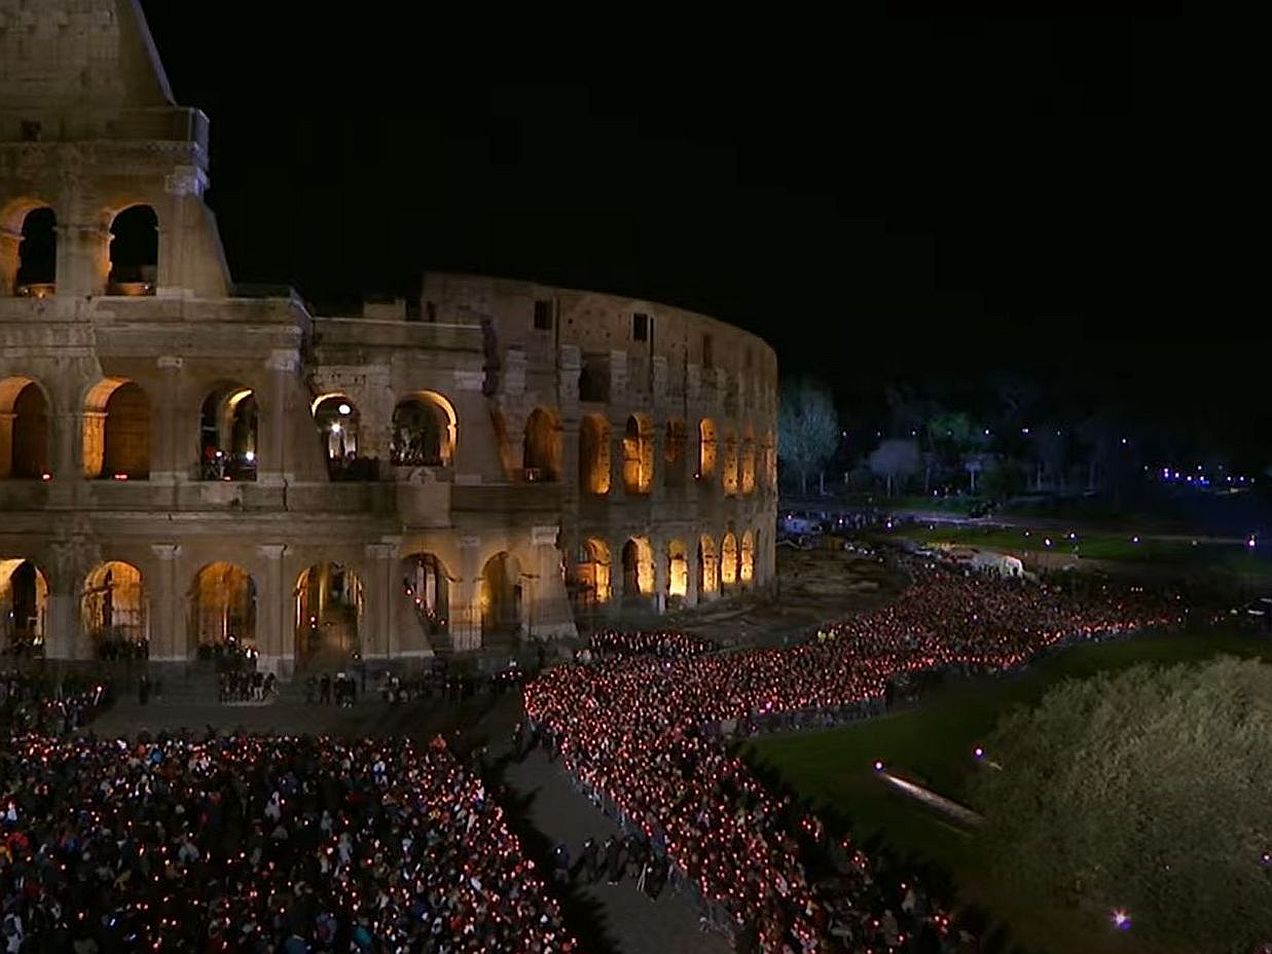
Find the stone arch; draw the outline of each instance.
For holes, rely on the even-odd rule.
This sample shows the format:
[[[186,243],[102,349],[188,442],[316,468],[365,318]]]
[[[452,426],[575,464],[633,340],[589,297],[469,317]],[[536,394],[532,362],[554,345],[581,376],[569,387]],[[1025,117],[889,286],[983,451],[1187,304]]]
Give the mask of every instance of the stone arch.
[[[754,566],[756,542],[754,533],[749,529],[743,533],[740,548],[739,570],[738,574],[739,580],[742,584],[751,584],[754,579]]]
[[[722,587],[731,587],[736,584],[738,577],[738,545],[736,535],[731,531],[727,531],[722,540],[720,562],[720,579]]]
[[[50,206],[39,206],[26,212],[22,219],[14,269],[13,294],[22,297],[46,298],[56,292],[56,214]]]
[[[517,559],[506,551],[500,551],[488,559],[483,567],[479,581],[477,599],[483,642],[492,637],[505,637],[519,633],[522,616],[522,592],[520,565]]]
[[[115,479],[147,479],[149,475],[151,430],[151,405],[145,391],[133,381],[121,378],[106,378],[90,389],[85,399],[83,427],[83,472],[85,477]]]
[[[559,481],[561,474],[561,425],[556,413],[544,407],[536,407],[526,421],[523,445],[523,474],[526,481]]]
[[[718,562],[715,543],[710,535],[702,535],[699,541],[697,557],[699,580],[699,597],[717,593],[719,588]]]
[[[744,429],[741,446],[740,465],[740,491],[742,495],[750,495],[754,493],[756,488],[756,450],[754,434],[749,426]]]
[[[722,483],[723,491],[726,496],[736,496],[738,492],[738,444],[736,436],[732,429],[726,431],[723,450]]]
[[[452,466],[457,442],[457,416],[452,402],[438,391],[418,390],[399,401],[394,410],[390,448],[391,462],[397,466]]]
[[[50,471],[49,448],[49,403],[42,386],[28,376],[13,376],[0,381],[0,477],[31,479],[46,478]]]
[[[579,583],[578,602],[585,608],[594,605],[608,603],[612,596],[612,565],[610,548],[606,542],[598,538],[589,538],[583,544],[577,568],[577,578]]]
[[[447,633],[450,627],[449,590],[451,579],[441,559],[432,552],[421,552],[404,557],[401,562],[403,598],[409,602],[409,611],[417,620],[425,637],[429,638]]]
[[[157,287],[159,228],[158,217],[153,207],[145,204],[135,204],[120,210],[111,221],[109,246],[110,266],[107,281],[107,295],[154,295]]]
[[[329,478],[333,480],[375,480],[378,476],[374,461],[361,454],[361,421],[359,409],[348,395],[338,392],[319,396],[312,401],[311,408]]]
[[[684,485],[685,473],[685,451],[687,440],[685,421],[677,418],[667,420],[664,447],[664,467],[663,471],[664,487],[680,487]]]
[[[654,587],[653,551],[648,539],[644,537],[632,537],[625,542],[621,553],[623,575],[622,592],[623,598],[634,598],[652,595]]]
[[[0,630],[3,634],[3,646],[14,654],[37,653],[43,650],[48,609],[49,587],[45,574],[34,561],[21,557],[0,560]]]
[[[623,440],[623,479],[625,492],[629,495],[645,495],[651,492],[653,481],[653,427],[648,415],[637,413],[629,416],[625,428],[625,434]]]
[[[81,595],[81,627],[98,658],[136,658],[148,655],[148,605],[141,572],[135,565],[121,561],[110,561],[101,564],[87,574]]]
[[[217,561],[204,566],[194,576],[188,596],[189,610],[189,641],[201,654],[218,651],[233,652],[256,647],[257,587],[250,573],[240,565],[226,561]]]
[[[297,665],[320,665],[336,668],[343,665],[361,650],[360,628],[365,608],[363,585],[356,572],[343,563],[322,562],[311,566],[299,574],[293,592],[295,653]]]
[[[697,479],[704,482],[709,482],[714,479],[717,465],[717,433],[714,421],[709,418],[702,418],[699,423],[699,447]]]
[[[688,590],[688,575],[689,569],[686,548],[684,542],[678,539],[669,541],[667,548],[668,570],[668,598],[683,598],[687,596]]]
[[[212,389],[201,404],[200,443],[201,477],[206,480],[256,480],[257,466],[259,408],[253,389],[234,383],[224,383]]]
[[[611,477],[610,442],[610,425],[602,414],[586,414],[580,422],[579,437],[579,487],[585,494],[604,495],[609,492]]]

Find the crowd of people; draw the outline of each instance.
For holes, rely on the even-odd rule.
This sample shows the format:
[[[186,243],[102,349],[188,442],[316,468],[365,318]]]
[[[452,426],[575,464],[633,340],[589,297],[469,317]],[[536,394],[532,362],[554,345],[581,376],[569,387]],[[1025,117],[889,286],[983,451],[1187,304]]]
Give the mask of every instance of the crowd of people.
[[[0,733],[21,732],[39,732],[50,735],[65,735],[88,724],[94,715],[112,701],[111,689],[107,683],[84,679],[66,678],[54,682],[43,675],[12,670],[0,673]]]
[[[13,738],[0,754],[0,884],[5,950],[31,952],[191,951],[302,954],[309,952],[569,952],[575,946],[547,889],[478,777],[459,764],[439,738],[426,747],[407,740],[349,740],[261,735],[143,737],[134,743],[30,734]]]
[[[948,915],[937,903],[904,904],[913,878],[881,879],[874,863],[850,845],[840,845],[841,871],[831,887],[811,881],[800,858],[826,836],[822,822],[771,793],[719,738],[720,724],[755,725],[774,714],[813,711],[859,715],[885,698],[890,681],[900,675],[943,669],[983,672],[1017,667],[1038,652],[1067,640],[1100,638],[1182,622],[1182,604],[1163,596],[1109,586],[1079,599],[1058,587],[966,576],[914,561],[912,588],[896,603],[823,629],[811,640],[795,647],[724,654],[670,654],[675,639],[614,640],[629,649],[589,665],[552,668],[526,687],[525,702],[529,722],[585,791],[670,860],[673,878],[683,878],[709,911],[724,911],[735,934],[765,951],[909,950],[954,950]]]
[[[715,651],[721,647],[714,641],[697,635],[668,630],[650,631],[637,631],[603,630],[590,634],[587,646],[594,657],[653,656],[668,658],[696,656]]]

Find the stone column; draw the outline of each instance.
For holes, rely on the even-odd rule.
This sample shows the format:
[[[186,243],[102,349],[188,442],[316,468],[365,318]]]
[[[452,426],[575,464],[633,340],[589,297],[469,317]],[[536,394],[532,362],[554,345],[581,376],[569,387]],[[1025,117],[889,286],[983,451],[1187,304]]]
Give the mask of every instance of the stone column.
[[[57,257],[56,274],[58,295],[79,296],[99,295],[105,293],[110,267],[109,251],[110,235],[109,228],[97,222],[80,223],[69,222],[56,225]]]
[[[384,659],[398,656],[400,648],[392,628],[391,609],[394,591],[393,566],[397,548],[384,542],[365,546],[366,560],[366,578],[364,582],[364,593],[367,601],[366,610],[359,634],[363,659]]]
[[[685,541],[686,551],[686,594],[684,599],[687,606],[696,606],[699,602],[699,563],[698,556],[699,538],[695,532]]]
[[[13,437],[13,426],[16,419],[16,414],[9,412],[0,412],[0,478],[8,478],[11,473]]]
[[[177,573],[182,546],[174,543],[151,544],[151,549],[159,562],[158,580],[152,585],[147,580],[146,591],[151,596],[148,617],[150,633],[150,657],[152,661],[161,662],[185,661],[191,657],[190,636],[183,611],[183,601]]]
[[[449,605],[451,620],[450,634],[453,648],[457,650],[476,649],[481,646],[481,617],[477,606],[478,584],[482,568],[479,564],[481,538],[474,536],[460,537],[459,543],[461,556],[460,577],[453,588]]]
[[[655,612],[661,614],[666,611],[669,583],[669,562],[666,539],[660,535],[651,535],[650,543],[653,554],[654,570],[654,584],[653,605]]]
[[[82,443],[82,454],[80,464],[80,472],[83,477],[90,479],[100,476],[111,477],[104,472],[105,462],[105,429],[107,416],[106,412],[85,410],[81,415],[80,431]]]
[[[154,441],[153,458],[150,479],[153,483],[170,484],[182,481],[197,461],[199,449],[197,433],[183,433],[183,424],[193,424],[193,418],[182,405],[180,391],[180,378],[184,363],[181,356],[164,355],[157,358],[157,365],[162,371],[162,400],[152,402],[152,410],[156,417],[151,431]]]
[[[258,592],[256,627],[256,642],[259,655],[258,668],[277,673],[289,678],[294,670],[294,639],[285,639],[287,617],[286,608],[288,593],[283,581],[283,557],[287,548],[285,544],[261,544],[256,548],[266,562],[266,576]]]
[[[289,462],[285,458],[288,400],[290,396],[292,378],[298,366],[298,356],[294,350],[280,349],[272,352],[267,364],[268,369],[272,372],[266,408],[268,417],[263,442],[258,432],[258,480],[261,484],[277,486],[291,478]]]
[[[14,295],[19,261],[19,249],[21,241],[21,231],[0,226],[0,296],[6,297]]]
[[[561,572],[562,553],[557,544],[560,529],[554,524],[532,527],[531,540],[534,564],[530,579],[523,582],[530,591],[525,595],[533,598],[532,616],[526,621],[532,625],[531,632],[535,635],[555,638],[576,636],[577,632]],[[524,604],[530,607],[531,601],[526,599]]]
[[[608,497],[614,504],[623,503],[628,497],[624,483],[624,440],[626,432],[626,418],[624,417],[616,424],[611,420],[609,424],[610,430],[610,451],[609,455],[610,469],[610,487]]]

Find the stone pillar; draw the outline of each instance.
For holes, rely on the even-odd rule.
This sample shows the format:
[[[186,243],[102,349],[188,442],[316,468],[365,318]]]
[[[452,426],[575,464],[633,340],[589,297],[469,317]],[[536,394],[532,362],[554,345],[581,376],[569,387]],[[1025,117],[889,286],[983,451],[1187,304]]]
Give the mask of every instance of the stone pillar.
[[[158,560],[159,572],[157,581],[146,581],[146,591],[149,596],[148,625],[150,632],[150,659],[157,662],[187,661],[191,655],[190,638],[184,612],[182,594],[177,574],[181,545],[173,543],[151,544],[151,549]]]
[[[283,578],[283,557],[287,548],[285,544],[262,544],[257,547],[258,553],[266,560],[266,574],[258,592],[256,627],[256,643],[259,655],[258,668],[290,677],[295,667],[294,648],[295,640],[286,638],[287,604],[289,594]]]
[[[452,624],[450,630],[453,649],[459,650],[476,649],[481,646],[481,616],[477,605],[478,585],[482,568],[479,563],[480,538],[475,536],[460,537],[460,578],[452,589],[449,609]]]
[[[628,496],[624,482],[624,440],[626,433],[626,418],[622,418],[617,425],[611,420],[609,425],[610,429],[610,451],[609,455],[610,469],[610,488],[608,496],[611,501],[617,504],[626,500]]]
[[[685,541],[686,551],[686,567],[687,573],[686,594],[684,599],[686,606],[696,606],[699,602],[699,576],[700,570],[698,557],[699,537],[695,534]]]
[[[280,349],[272,352],[266,366],[271,372],[269,394],[265,407],[268,419],[264,422],[265,432],[262,436],[258,431],[258,481],[264,485],[278,486],[291,478],[290,463],[285,457],[288,405],[291,392],[292,378],[298,366],[298,356],[294,350]]]
[[[68,223],[56,225],[57,254],[56,277],[58,294],[64,296],[81,296],[100,295],[105,292],[110,268],[109,250],[110,236],[109,228],[99,223]]]
[[[650,497],[656,505],[665,499],[666,493],[666,471],[667,465],[665,457],[666,443],[666,422],[655,421],[652,425],[652,434],[651,438],[653,447],[652,455],[653,467]]]
[[[11,475],[13,436],[13,426],[16,419],[16,414],[9,412],[0,412],[0,478],[7,478]]]
[[[534,564],[530,579],[526,581],[533,601],[526,600],[526,606],[533,605],[532,616],[528,618],[528,631],[538,636],[551,638],[572,637],[578,635],[561,571],[562,552],[558,547],[559,528],[554,525],[534,526],[530,532]]]
[[[364,582],[364,592],[367,603],[359,634],[363,659],[384,659],[397,656],[401,651],[392,628],[391,609],[395,589],[393,569],[397,547],[384,543],[377,543],[365,546],[366,562],[366,578]]]
[[[653,605],[654,611],[660,614],[665,612],[668,598],[669,580],[669,561],[666,539],[660,535],[653,535],[649,538],[653,555],[654,571],[654,584]]]
[[[5,297],[14,295],[19,261],[19,249],[21,241],[21,229],[15,230],[0,225],[0,295]]]
[[[194,419],[181,404],[180,380],[184,362],[180,356],[159,356],[156,363],[162,372],[161,399],[151,404],[154,421],[152,428],[153,447],[150,480],[154,483],[169,484],[182,481],[199,459],[198,433],[183,433],[183,425],[194,425]]]
[[[85,478],[91,479],[99,476],[112,477],[104,472],[105,460],[105,432],[107,412],[86,410],[82,413],[80,430],[82,441],[82,455],[80,463],[80,471]]]

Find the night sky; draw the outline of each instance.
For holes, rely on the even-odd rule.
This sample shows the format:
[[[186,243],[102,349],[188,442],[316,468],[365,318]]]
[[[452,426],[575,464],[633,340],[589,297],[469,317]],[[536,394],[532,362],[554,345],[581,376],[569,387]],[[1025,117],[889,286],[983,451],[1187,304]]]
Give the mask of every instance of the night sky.
[[[1098,396],[1127,397],[1235,433],[1272,429],[1256,409],[1265,334],[1252,234],[1255,143],[1266,112],[1234,40],[1190,8],[1160,4],[1151,13],[1052,18],[929,16],[894,4],[833,21],[775,7],[753,21],[738,11],[707,24],[636,7],[615,8],[591,21],[444,13],[404,14],[389,6],[142,0],[177,97],[212,117],[212,204],[237,281],[292,283],[323,311],[372,293],[413,293],[424,268],[491,273],[647,297],[698,309],[752,329],[776,346],[785,370],[831,374],[846,401],[869,401],[891,379],[975,381],[996,368],[1015,368]]]

